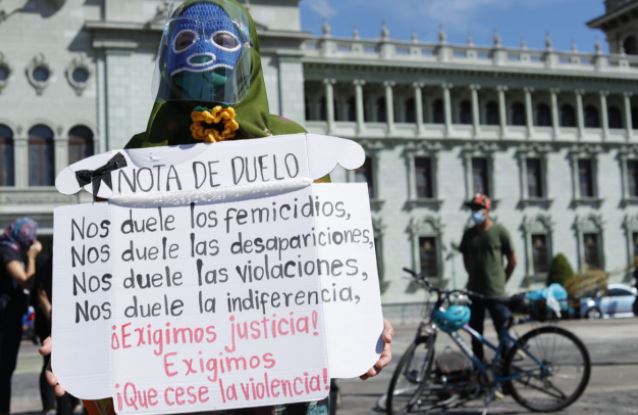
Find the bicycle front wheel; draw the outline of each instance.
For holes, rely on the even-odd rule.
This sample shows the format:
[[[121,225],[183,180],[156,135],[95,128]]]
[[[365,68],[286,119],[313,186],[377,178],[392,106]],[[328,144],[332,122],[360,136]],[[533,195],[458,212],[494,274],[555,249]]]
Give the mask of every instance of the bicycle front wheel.
[[[532,330],[521,337],[514,345],[506,357],[505,364],[510,380],[509,385],[512,396],[520,405],[534,412],[547,412],[560,411],[573,403],[582,395],[589,381],[591,366],[589,354],[585,346],[579,338],[571,332],[562,328],[554,326],[544,326]]]
[[[428,387],[431,383],[432,373],[432,365],[434,358],[434,341],[428,336],[417,339],[410,345],[400,360],[394,372],[390,382],[386,396],[386,411],[388,415],[402,415],[422,409],[423,399],[427,392]]]

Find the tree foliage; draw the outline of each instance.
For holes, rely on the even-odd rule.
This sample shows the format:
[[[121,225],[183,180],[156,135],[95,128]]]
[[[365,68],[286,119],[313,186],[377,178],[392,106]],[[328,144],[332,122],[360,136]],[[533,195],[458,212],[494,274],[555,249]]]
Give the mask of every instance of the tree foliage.
[[[548,273],[546,285],[548,286],[553,283],[558,283],[565,286],[568,280],[574,276],[574,271],[565,255],[559,252],[553,259]]]

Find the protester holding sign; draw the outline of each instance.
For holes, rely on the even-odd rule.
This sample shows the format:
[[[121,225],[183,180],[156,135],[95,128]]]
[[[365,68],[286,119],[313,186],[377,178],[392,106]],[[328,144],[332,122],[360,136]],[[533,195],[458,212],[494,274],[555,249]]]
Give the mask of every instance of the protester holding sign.
[[[22,317],[28,306],[28,299],[24,292],[36,271],[36,258],[42,248],[41,244],[36,240],[37,230],[37,223],[29,218],[19,218],[7,227],[0,237],[0,415],[9,414],[10,408],[12,375],[15,369],[22,335]],[[26,252],[27,265],[23,264],[23,256]]]
[[[189,145],[200,142],[215,143],[222,141],[249,139],[306,132],[300,125],[269,113],[255,24],[246,10],[234,0],[188,0],[175,10],[165,27],[158,55],[158,73],[159,85],[156,99],[146,131],[133,137],[127,145],[127,149],[183,145]],[[323,338],[319,330],[323,321],[321,302],[311,303],[321,295],[321,301],[341,300],[349,305],[358,304],[361,298],[353,294],[349,286],[338,290],[335,283],[322,288],[318,279],[311,279],[320,267],[336,276],[359,278],[359,282],[379,284],[362,269],[371,264],[358,264],[356,259],[337,259],[330,262],[315,257],[321,244],[334,245],[321,248],[331,252],[345,250],[338,248],[346,234],[350,243],[374,261],[374,248],[369,229],[367,233],[358,228],[340,232],[331,232],[330,227],[320,235],[316,235],[314,226],[310,232],[287,238],[272,237],[268,240],[278,245],[278,256],[295,255],[296,260],[273,266],[268,259],[277,253],[261,255],[260,259],[265,259],[263,266],[254,264],[249,259],[231,268],[236,273],[236,281],[229,282],[229,269],[211,270],[202,269],[207,264],[199,258],[197,262],[198,286],[238,283],[266,285],[272,277],[279,288],[284,283],[295,289],[294,293],[248,289],[249,296],[239,297],[229,288],[223,303],[230,313],[227,321],[209,320],[210,325],[201,327],[205,343],[219,343],[220,326],[226,325],[229,329],[228,345],[219,350],[219,356],[204,360],[199,357],[200,369],[211,371],[210,381],[220,386],[222,400],[234,399],[225,395],[220,376],[226,371],[233,371],[232,367],[214,366],[226,361],[236,362],[238,358],[232,355],[236,350],[238,340],[247,341],[246,329],[250,327],[252,339],[280,336],[271,347],[280,349],[287,336],[294,336],[296,329],[307,334],[306,352],[315,350],[324,353],[316,364],[326,368]],[[292,192],[273,199],[266,208],[262,202],[246,200],[244,204],[251,206],[253,224],[251,229],[246,211],[233,205],[214,210],[199,211],[194,204],[174,210],[160,207],[145,210],[145,219],[135,218],[132,208],[93,209],[87,223],[101,223],[94,232],[106,241],[112,238],[126,239],[130,247],[117,256],[119,262],[149,261],[149,256],[160,255],[164,261],[179,261],[180,247],[191,246],[190,256],[217,256],[221,247],[229,249],[231,259],[258,249],[269,249],[260,236],[251,236],[251,232],[265,226],[264,222],[282,220],[296,220],[309,228],[320,215],[339,222],[339,227],[348,222],[356,225],[356,218],[350,218],[343,206],[335,208],[330,201],[322,203],[320,195],[311,194],[307,188],[299,199]],[[94,170],[74,171],[81,187],[91,186],[95,197],[105,192],[102,182],[114,193],[121,192],[121,182],[133,193],[151,183],[150,189],[156,190],[153,173],[149,168],[146,184],[138,183],[139,173],[126,180],[130,154],[126,156],[118,153]],[[236,185],[243,180],[248,182],[269,181],[265,176],[271,173],[273,181],[278,180],[278,174],[285,171],[296,178],[301,169],[293,148],[280,165],[275,154],[252,157],[253,178],[247,180],[248,170],[244,171],[236,167],[251,162],[232,157],[232,179]],[[135,336],[149,338],[137,343],[143,345],[153,342],[156,354],[163,355],[165,376],[176,376],[181,363],[172,357],[176,353],[164,351],[165,344],[175,344],[176,330],[182,334],[191,328],[175,327],[181,320],[172,320],[159,330],[148,324],[135,329]],[[128,321],[141,317],[157,317],[162,314],[175,319],[183,316],[184,310],[189,304],[180,298],[169,298],[165,293],[156,304],[140,304],[148,298],[133,296],[132,304],[122,311]],[[157,288],[175,286],[175,291],[186,292],[182,287],[185,279],[193,277],[166,265],[164,274],[137,273],[131,268],[129,277],[124,278],[123,286],[116,289],[134,291],[144,287]],[[320,402],[288,404],[282,407],[267,407],[233,410],[223,413],[242,414],[327,414],[327,400]],[[182,244],[172,242],[163,237],[160,248],[152,246],[147,250],[139,250],[140,243],[152,240],[146,236],[146,232],[173,232],[177,235],[176,222],[185,228],[193,228],[190,238]],[[215,161],[192,162],[195,190],[206,184],[210,178],[210,188],[219,186]],[[380,358],[361,378],[373,377],[390,361],[391,326],[386,321],[376,355]],[[111,330],[111,349],[123,355],[122,349],[135,347],[130,344],[131,332],[126,331],[130,323],[117,325],[118,319],[114,319]],[[163,197],[182,187],[177,168],[171,165],[163,174],[158,166],[157,175],[164,179]],[[65,239],[82,238],[92,231],[84,227],[84,216],[76,222],[71,217],[61,230]],[[304,373],[299,385],[295,384],[296,399],[282,400],[288,402],[307,400],[299,397],[312,396],[314,377]],[[266,349],[248,360],[269,369],[276,365],[276,357]],[[126,388],[127,384],[115,386],[115,395],[122,398],[114,405],[130,412],[135,404],[127,401]],[[109,399],[88,404],[90,411],[102,414],[111,414],[115,408]],[[215,299],[199,296],[199,313],[215,313]],[[236,315],[247,308],[253,313],[263,313],[259,320],[239,321]],[[104,262],[109,262],[111,251],[123,248],[115,242],[102,243]],[[280,243],[299,244],[300,239],[306,242],[308,248],[304,253],[298,245],[292,253],[282,252]],[[108,291],[113,285],[113,275],[109,272],[96,280]],[[76,314],[76,324],[90,320],[90,310],[81,308]],[[109,320],[114,312],[109,302],[107,308],[95,309],[97,315]],[[188,399],[206,401],[210,398],[194,389],[188,392]],[[283,377],[289,369],[283,356],[281,366],[271,374]],[[281,389],[274,389],[273,382],[265,382],[269,394],[278,394]],[[48,375],[58,394],[63,390],[53,375]],[[207,233],[225,241],[200,241]],[[292,311],[275,309],[283,303],[290,303]],[[291,136],[290,146],[307,143]],[[112,182],[111,172],[119,169],[117,183]],[[191,358],[185,375],[195,371]],[[257,381],[250,378],[253,389],[259,396]],[[223,264],[223,259],[216,257],[209,265]],[[298,290],[302,285],[305,289],[313,284],[318,290]],[[148,397],[153,400],[157,392],[151,388]],[[83,292],[86,285],[83,278],[78,284]],[[48,341],[43,348],[44,353],[51,351]],[[84,265],[83,251],[76,258]],[[207,177],[198,173],[200,167],[206,170]],[[230,379],[247,375],[231,373]],[[300,355],[298,350],[290,350],[290,355]],[[248,397],[248,386],[241,393]],[[309,312],[305,315],[295,314],[295,311]],[[325,386],[329,388],[328,379],[323,379]],[[75,271],[75,263],[67,265]],[[312,360],[316,356],[307,356],[305,360]],[[305,308],[300,307],[300,303],[306,301]],[[302,212],[305,208],[308,214],[304,217]],[[130,235],[138,231],[142,236]],[[276,271],[278,276],[273,276],[271,269]],[[271,223],[267,229],[278,226]],[[173,391],[172,386],[163,391]],[[353,198],[353,206],[359,203]],[[215,228],[207,232],[206,227]],[[320,382],[321,374],[315,379]],[[222,358],[223,353],[231,355]]]

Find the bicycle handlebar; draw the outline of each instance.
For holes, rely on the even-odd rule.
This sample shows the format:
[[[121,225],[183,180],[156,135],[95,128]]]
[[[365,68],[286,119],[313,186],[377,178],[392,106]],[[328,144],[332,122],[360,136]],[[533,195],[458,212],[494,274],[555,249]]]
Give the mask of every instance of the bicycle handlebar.
[[[422,284],[429,292],[433,292],[437,295],[437,299],[436,304],[440,304],[451,296],[455,294],[466,295],[475,297],[480,298],[485,298],[481,294],[466,290],[457,289],[447,290],[432,286],[427,280],[425,276],[420,274],[413,270],[403,266],[403,271],[409,274],[416,279],[417,282]]]

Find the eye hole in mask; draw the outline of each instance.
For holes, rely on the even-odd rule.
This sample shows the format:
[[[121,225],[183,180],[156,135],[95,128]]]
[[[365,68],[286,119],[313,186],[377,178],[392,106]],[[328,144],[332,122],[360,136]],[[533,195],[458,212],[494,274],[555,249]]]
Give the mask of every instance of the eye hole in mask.
[[[180,53],[186,50],[196,43],[198,38],[198,34],[191,30],[183,30],[178,33],[175,37],[173,44],[173,48],[176,53]]]
[[[235,51],[239,49],[241,45],[239,40],[233,33],[226,31],[219,31],[212,34],[211,38],[213,43],[220,48],[227,51]]]

